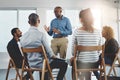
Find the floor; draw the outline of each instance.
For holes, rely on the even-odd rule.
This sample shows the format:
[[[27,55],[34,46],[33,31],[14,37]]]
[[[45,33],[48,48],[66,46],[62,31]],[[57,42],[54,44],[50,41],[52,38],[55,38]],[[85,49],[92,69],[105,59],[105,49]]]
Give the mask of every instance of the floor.
[[[0,69],[0,80],[5,80],[7,70],[5,69]],[[66,75],[66,80],[72,80],[71,77],[71,73],[70,75],[71,71],[71,67],[68,67]],[[11,69],[10,72],[8,80],[14,80],[15,76],[15,70]],[[36,72],[32,75],[34,75],[34,79],[37,80],[39,80],[39,76],[37,72]],[[93,75],[92,80],[96,80],[95,75],[94,77]]]
[[[3,64],[1,65],[0,66],[0,80],[5,80],[6,73],[7,69],[6,71],[8,65],[9,57],[10,56],[6,55],[6,53],[0,53],[0,64]],[[68,68],[66,74],[66,80],[72,80],[71,77],[71,66],[68,66]],[[9,79],[7,80],[10,80],[14,78],[15,78],[15,72],[16,71],[12,70],[11,69]],[[34,75],[35,80],[39,80],[39,76],[36,71],[33,75]],[[118,69],[116,70],[118,75],[120,76],[120,70]],[[95,76],[92,76],[92,80],[96,80]],[[109,67],[105,68],[107,69],[107,73],[109,68]]]

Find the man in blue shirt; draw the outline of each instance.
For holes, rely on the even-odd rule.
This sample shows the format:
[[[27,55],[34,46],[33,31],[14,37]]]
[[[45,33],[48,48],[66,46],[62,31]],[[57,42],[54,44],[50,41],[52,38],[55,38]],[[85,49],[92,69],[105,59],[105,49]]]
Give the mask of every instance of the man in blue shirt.
[[[47,31],[50,36],[53,36],[53,38],[51,42],[51,44],[52,50],[53,50],[55,55],[57,55],[57,53],[60,53],[60,58],[64,58],[65,59],[66,58],[66,54],[68,41],[67,36],[72,34],[72,29],[71,24],[68,18],[63,16],[61,13],[62,13],[62,8],[58,6],[56,8],[55,6],[54,13],[56,17],[56,18],[51,21],[50,28],[46,26],[44,26],[45,30]]]

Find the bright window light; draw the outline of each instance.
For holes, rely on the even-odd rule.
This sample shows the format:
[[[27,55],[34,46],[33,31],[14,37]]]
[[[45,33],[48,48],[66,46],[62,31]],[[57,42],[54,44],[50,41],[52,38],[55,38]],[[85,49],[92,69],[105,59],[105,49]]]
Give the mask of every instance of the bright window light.
[[[94,8],[91,9],[94,19],[94,27],[101,30],[102,26],[101,28],[101,22],[102,24],[101,19],[101,10],[99,9],[92,9]]]

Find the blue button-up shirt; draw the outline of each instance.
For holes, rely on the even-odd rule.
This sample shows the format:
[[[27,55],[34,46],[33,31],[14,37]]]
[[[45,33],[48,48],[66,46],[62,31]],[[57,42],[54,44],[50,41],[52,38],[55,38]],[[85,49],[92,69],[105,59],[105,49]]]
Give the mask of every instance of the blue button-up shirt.
[[[61,37],[65,37],[72,34],[72,29],[71,24],[68,18],[63,16],[62,15],[62,19],[60,19],[56,18],[51,21],[50,30],[48,33],[50,36],[53,36],[53,38]],[[53,28],[55,28],[59,30],[60,32],[60,34],[57,34],[53,32]]]

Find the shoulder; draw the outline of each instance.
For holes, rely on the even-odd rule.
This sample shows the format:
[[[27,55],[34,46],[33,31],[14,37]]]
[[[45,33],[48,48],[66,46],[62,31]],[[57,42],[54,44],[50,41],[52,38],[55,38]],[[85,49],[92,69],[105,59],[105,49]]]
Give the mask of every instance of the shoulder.
[[[113,42],[114,42],[118,43],[116,39],[113,38],[108,41]]]
[[[64,16],[63,15],[63,19],[69,21],[69,18]]]
[[[16,43],[16,40],[15,39],[11,39],[8,43],[8,44],[12,44]]]
[[[16,41],[13,39],[9,41],[7,47],[7,48],[12,46],[16,44]]]
[[[79,28],[78,28],[74,30],[74,34],[86,33],[85,32],[85,31]]]
[[[51,23],[57,20],[57,18],[53,18],[55,19],[52,19]]]

